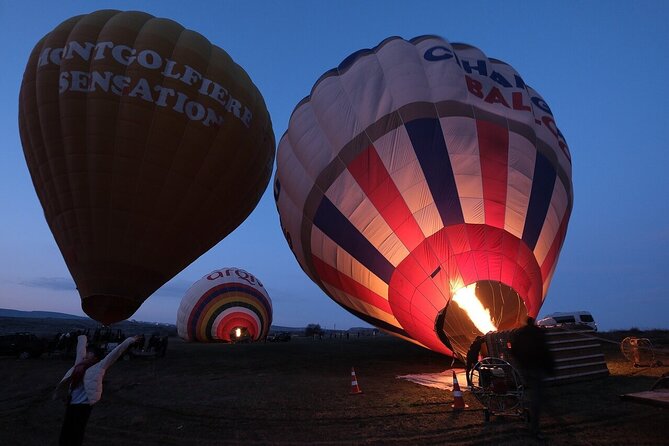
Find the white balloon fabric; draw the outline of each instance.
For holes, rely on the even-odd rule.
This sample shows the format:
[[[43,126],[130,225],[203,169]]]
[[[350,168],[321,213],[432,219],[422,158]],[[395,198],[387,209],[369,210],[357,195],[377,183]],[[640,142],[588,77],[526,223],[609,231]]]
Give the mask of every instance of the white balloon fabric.
[[[308,96],[296,106],[278,149],[274,192],[283,232],[302,269],[336,302],[362,319],[389,332],[439,352],[464,354],[471,340],[480,332],[457,305],[449,305],[457,291],[472,287],[498,329],[508,329],[521,325],[527,315],[536,316],[546,295],[566,233],[573,202],[570,152],[548,105],[509,64],[489,58],[474,46],[450,43],[436,36],[424,36],[407,41],[398,37],[388,38],[373,49],[356,52],[319,79]]]
[[[232,342],[245,338],[255,341],[263,339],[267,336],[272,320],[272,306],[271,299],[260,281],[253,275],[242,269],[231,267],[213,271],[194,283],[185,294],[179,307],[177,317],[177,330],[180,337],[188,341],[207,342],[225,341]]]

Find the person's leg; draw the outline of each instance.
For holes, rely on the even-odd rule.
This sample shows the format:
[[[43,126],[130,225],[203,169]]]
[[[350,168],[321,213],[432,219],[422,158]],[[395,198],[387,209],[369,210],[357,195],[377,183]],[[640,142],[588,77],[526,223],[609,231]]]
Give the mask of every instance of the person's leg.
[[[77,434],[77,446],[82,445],[83,441],[85,429],[91,412],[92,406],[86,404],[82,404],[81,410],[81,414],[79,418]]]
[[[73,427],[74,419],[73,413],[70,404],[67,404],[63,423],[61,429],[59,440],[59,446],[67,446],[72,443],[70,440]]]
[[[62,443],[61,446],[80,446],[83,441],[84,433],[91,411],[91,406],[87,404],[73,404],[68,407],[70,414],[71,414],[68,432],[67,434],[66,443]]]
[[[543,377],[540,372],[534,371],[531,378],[530,401],[530,426],[532,434],[538,434],[540,430],[540,426],[539,425],[540,421],[543,392]]]

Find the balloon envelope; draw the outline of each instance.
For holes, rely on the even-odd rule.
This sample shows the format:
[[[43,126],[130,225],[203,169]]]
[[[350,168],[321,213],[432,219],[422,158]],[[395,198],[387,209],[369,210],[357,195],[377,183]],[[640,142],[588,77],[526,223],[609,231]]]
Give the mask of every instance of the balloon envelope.
[[[232,342],[245,338],[255,341],[266,338],[272,321],[272,303],[262,283],[253,275],[241,269],[232,267],[215,270],[194,283],[184,296],[178,310],[177,319],[177,329],[179,336],[186,340],[200,342],[223,341]]]
[[[197,33],[169,20],[143,13],[103,10],[65,20],[36,45],[27,64],[21,87],[19,106],[19,125],[26,161],[47,221],[80,293],[85,313],[106,324],[129,318],[149,295],[238,226],[254,208],[268,183],[274,157],[274,136],[264,100],[246,73],[222,50]]]
[[[527,315],[536,316],[544,300],[566,232],[573,201],[570,153],[548,105],[509,64],[486,57],[478,48],[462,44],[453,44],[432,35],[409,40],[388,38],[373,49],[357,51],[318,80],[308,97],[299,103],[279,144],[274,192],[284,234],[303,270],[333,299],[358,317],[391,333],[443,353],[464,356],[473,338],[492,329],[508,329],[523,324]]]

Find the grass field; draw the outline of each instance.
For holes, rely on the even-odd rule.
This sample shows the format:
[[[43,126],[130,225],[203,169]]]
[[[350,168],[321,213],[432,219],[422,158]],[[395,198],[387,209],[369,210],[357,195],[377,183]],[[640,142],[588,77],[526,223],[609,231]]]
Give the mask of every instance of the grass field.
[[[619,400],[619,394],[647,390],[668,367],[636,368],[624,360],[614,340],[621,335],[609,334],[613,342],[604,344],[610,377],[548,388],[542,426],[547,439],[541,442],[530,436],[523,421],[515,417],[495,417],[485,424],[481,404],[467,391],[463,397],[470,408],[459,413],[451,411],[452,393],[396,379],[400,374],[441,372],[450,366],[450,359],[388,336],[320,340],[299,337],[288,343],[229,344],[189,344],[172,337],[165,358],[121,360],[108,371],[102,400],[93,407],[84,445],[332,445],[336,444],[391,445],[487,444],[496,445],[534,444],[581,445],[669,445],[669,410]],[[63,403],[51,399],[52,389],[71,364],[71,360],[48,358],[20,360],[0,357],[0,445],[56,445],[64,410]],[[350,368],[354,366],[363,395],[350,395]]]

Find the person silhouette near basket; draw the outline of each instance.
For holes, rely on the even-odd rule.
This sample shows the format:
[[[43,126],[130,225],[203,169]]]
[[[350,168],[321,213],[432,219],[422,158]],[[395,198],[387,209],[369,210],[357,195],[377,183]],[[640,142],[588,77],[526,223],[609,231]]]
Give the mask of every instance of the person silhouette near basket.
[[[485,343],[486,339],[485,336],[477,336],[471,345],[467,353],[466,358],[466,372],[467,384],[470,388],[472,385],[471,374],[473,369],[478,362],[480,357],[482,353],[482,347]]]
[[[530,427],[531,433],[541,439],[539,422],[544,396],[544,379],[554,373],[554,361],[552,353],[549,348],[545,332],[540,328],[536,326],[534,318],[528,316],[526,325],[514,331],[511,336],[511,353],[519,367],[526,387],[528,391],[529,403]]]

